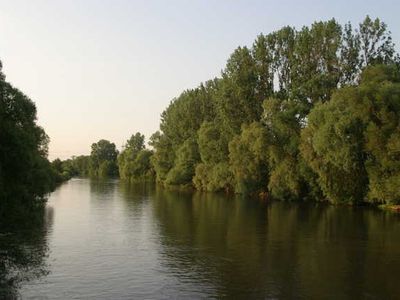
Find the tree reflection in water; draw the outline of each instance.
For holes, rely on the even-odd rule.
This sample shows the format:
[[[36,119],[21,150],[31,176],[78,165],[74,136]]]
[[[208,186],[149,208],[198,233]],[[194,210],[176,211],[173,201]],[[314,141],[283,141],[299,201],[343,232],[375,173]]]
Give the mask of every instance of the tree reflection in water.
[[[169,192],[162,189],[157,189],[153,201],[154,214],[159,223],[162,264],[180,281],[182,289],[187,289],[188,295],[196,289],[188,283],[195,283],[206,294],[224,298],[322,299],[329,295],[334,299],[355,299],[368,297],[388,299],[399,291],[395,281],[387,278],[396,278],[400,264],[399,260],[395,259],[400,254],[400,245],[397,241],[400,231],[398,216],[367,208],[336,207],[315,203],[286,203],[282,202],[264,203],[254,200],[215,194],[190,194]]]
[[[53,209],[50,207],[42,207],[26,212],[21,212],[15,213],[15,210],[9,209],[10,213],[5,217],[3,216],[0,221],[0,299],[14,299],[19,297],[18,292],[20,285],[24,282],[39,278],[49,273],[46,258],[48,255],[48,248],[47,235],[53,223]]]

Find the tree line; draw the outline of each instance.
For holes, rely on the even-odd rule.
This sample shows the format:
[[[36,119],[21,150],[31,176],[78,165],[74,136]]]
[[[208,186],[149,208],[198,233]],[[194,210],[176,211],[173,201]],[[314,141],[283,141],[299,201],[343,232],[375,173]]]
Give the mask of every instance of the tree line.
[[[151,137],[154,152],[151,158],[157,181],[165,185],[188,185],[204,191],[224,191],[247,194],[261,194],[277,199],[301,199],[328,200],[334,203],[358,203],[366,201],[381,203],[398,203],[400,199],[398,184],[400,179],[400,95],[399,58],[386,25],[378,19],[373,20],[368,16],[356,29],[349,23],[342,26],[334,19],[324,22],[316,22],[299,30],[292,27],[286,27],[266,35],[260,34],[251,47],[239,47],[230,56],[220,78],[216,78],[184,92],[173,100],[161,116],[160,130]]]
[[[90,155],[75,156],[70,159],[65,160],[55,159],[52,163],[55,170],[64,178],[68,179],[72,177],[87,177],[98,178],[119,177],[124,180],[131,181],[153,180],[155,178],[154,174],[154,170],[149,159],[153,156],[153,151],[145,148],[145,136],[138,132],[132,135],[123,147],[121,152],[118,151],[115,144],[107,140],[102,139],[91,145],[91,151]]]
[[[400,199],[398,184],[400,180],[400,61],[385,22],[367,17],[356,29],[349,22],[343,26],[333,19],[325,22],[316,22],[299,30],[292,27],[286,27],[266,35],[260,34],[251,47],[239,47],[232,53],[220,77],[207,81],[196,88],[187,90],[172,101],[161,116],[160,130],[150,137],[151,150],[145,149],[143,135],[136,133],[127,142],[119,155],[114,144],[103,140],[92,145],[92,153],[86,159],[84,174],[103,176],[119,174],[123,180],[154,179],[166,186],[182,186],[210,192],[222,191],[245,194],[256,194],[277,199],[293,200],[300,199],[327,200],[333,203],[398,203]],[[77,157],[72,163],[78,164],[84,157]]]
[[[145,137],[140,133],[133,134],[119,153],[113,142],[104,139],[92,144],[90,155],[74,157],[64,161],[57,159],[49,165],[46,158],[48,139],[43,130],[35,124],[36,112],[32,102],[14,88],[10,88],[16,96],[1,96],[29,104],[22,107],[32,111],[29,125],[35,139],[24,140],[16,137],[14,146],[1,145],[2,164],[0,171],[0,190],[3,194],[8,184],[3,174],[14,173],[18,178],[18,166],[23,166],[23,160],[15,159],[16,166],[6,166],[10,159],[10,148],[17,147],[30,153],[28,167],[36,160],[36,166],[26,169],[36,173],[41,162],[43,170],[50,168],[51,177],[59,182],[74,176],[119,177],[124,180],[155,180],[165,186],[188,187],[203,191],[248,194],[287,200],[310,199],[335,203],[400,203],[400,159],[400,60],[385,22],[368,17],[355,28],[349,23],[341,25],[335,20],[314,23],[299,30],[288,26],[266,35],[260,33],[251,47],[238,47],[230,56],[220,76],[185,91],[172,100],[161,116],[160,129],[149,138],[150,149],[145,147]],[[29,133],[21,127],[25,123],[13,118],[15,135]],[[35,174],[35,180],[46,177]],[[8,112],[10,117],[20,111]],[[10,143],[15,140],[2,137]],[[49,189],[42,188],[38,195]],[[28,188],[25,194],[33,194]],[[6,104],[5,109],[13,108]]]

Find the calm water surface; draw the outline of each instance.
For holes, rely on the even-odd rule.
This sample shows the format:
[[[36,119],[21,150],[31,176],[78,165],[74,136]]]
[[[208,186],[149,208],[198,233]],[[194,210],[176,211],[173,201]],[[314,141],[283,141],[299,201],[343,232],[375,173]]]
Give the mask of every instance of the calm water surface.
[[[151,184],[128,185],[118,181],[92,181],[85,179],[73,179],[63,185],[51,195],[41,222],[0,233],[0,259],[3,259],[0,296],[28,299],[105,299],[221,298],[314,299],[400,299],[400,217],[395,214],[364,208],[333,207],[319,204],[264,203],[254,200],[211,194],[195,194],[166,191]]]

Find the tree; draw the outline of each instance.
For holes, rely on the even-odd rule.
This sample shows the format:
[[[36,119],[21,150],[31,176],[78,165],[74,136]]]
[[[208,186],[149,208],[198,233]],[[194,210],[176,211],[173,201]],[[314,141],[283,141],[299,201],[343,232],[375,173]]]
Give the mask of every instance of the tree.
[[[211,164],[201,163],[196,166],[195,175],[193,182],[195,186],[198,190],[212,192],[220,192],[218,191],[232,192],[234,181],[233,176],[228,162],[220,162],[216,164]]]
[[[221,127],[218,122],[204,122],[198,132],[198,143],[201,162],[196,167],[193,182],[196,188],[200,190],[211,191],[218,191],[223,190],[227,191],[232,190],[232,174],[229,167],[228,155],[229,153],[228,145],[229,141],[226,135],[223,134]]]
[[[338,52],[341,44],[341,26],[333,19],[326,22],[316,22],[309,28],[304,26],[301,31],[297,32],[293,51],[292,78],[291,92],[288,98],[297,99],[311,106],[320,101],[327,101],[330,97],[332,91],[336,88],[340,78],[340,70]]]
[[[294,60],[294,53],[295,39],[296,33],[294,28],[287,26],[279,30],[270,34],[269,36],[272,41],[271,45],[273,48],[273,52],[274,62],[273,66],[274,74],[274,78],[277,78],[279,85],[277,89],[275,89],[277,92],[275,96],[284,99],[288,97],[291,89],[292,77],[292,71]]]
[[[366,69],[362,74],[360,86],[341,89],[334,94],[330,102],[316,106],[309,115],[307,127],[302,131],[302,140],[301,151],[304,158],[310,166],[318,175],[318,181],[326,197],[334,203],[358,203],[367,200],[367,192],[369,201],[398,202],[400,194],[396,189],[396,183],[400,174],[399,155],[397,146],[400,106],[399,72],[395,66],[378,66]]]
[[[190,138],[183,143],[181,147],[177,150],[176,155],[176,159],[174,167],[170,170],[166,179],[166,183],[170,185],[184,185],[192,183],[192,179],[195,173],[195,167],[200,160],[200,157],[197,142],[195,138]]]
[[[173,146],[172,142],[168,139],[166,135],[163,135],[159,132],[157,132],[150,137],[151,145],[155,150],[154,154],[151,158],[151,163],[156,173],[156,178],[159,183],[164,183],[167,177],[168,173],[174,165],[175,155],[173,150]]]
[[[118,176],[118,169],[116,161],[117,161],[118,152],[116,148],[115,144],[103,139],[95,143],[93,143],[91,147],[92,148],[90,158],[90,175],[95,177],[99,177]]]
[[[381,22],[378,17],[373,21],[368,15],[363,22],[359,24],[359,33],[361,45],[361,53],[362,65],[367,66],[373,64],[380,64],[384,63],[386,64],[393,63],[395,58],[395,53],[394,44],[391,37],[390,33],[387,29],[387,25],[383,22]]]
[[[360,56],[361,46],[360,36],[358,32],[354,32],[351,23],[346,23],[342,35],[342,43],[340,49],[340,67],[341,71],[340,84],[341,86],[352,85],[356,85],[361,69],[361,63],[362,61]]]
[[[0,64],[0,178],[0,218],[7,210],[4,208],[11,205],[13,207],[8,213],[18,209],[30,209],[36,207],[44,202],[44,196],[54,188],[56,184],[56,179],[54,170],[47,159],[47,152],[49,139],[45,132],[36,122],[36,106],[27,96],[7,82],[5,81],[5,77],[1,71],[1,61]]]
[[[228,60],[226,67],[222,75],[216,102],[219,118],[225,134],[231,137],[240,132],[241,124],[248,123],[259,120],[262,110],[262,99],[257,99],[256,94],[256,88],[258,84],[259,86],[256,65],[250,51],[247,47],[238,47]]]
[[[274,89],[274,40],[271,35],[267,36],[260,34],[255,41],[251,50],[255,66],[254,66],[256,74],[258,78],[257,82],[257,86],[255,90],[255,97],[261,101],[273,95]]]
[[[158,181],[167,184],[188,184],[192,181],[196,189],[208,191],[234,191],[240,193],[250,193],[267,189],[270,195],[279,199],[299,199],[310,198],[319,200],[328,197],[332,202],[347,201],[358,203],[365,198],[365,184],[375,178],[376,186],[369,185],[368,199],[388,199],[383,190],[391,191],[394,184],[383,179],[396,172],[389,168],[396,168],[397,138],[393,125],[389,131],[393,138],[380,131],[387,127],[377,123],[376,128],[365,121],[365,115],[355,119],[356,114],[348,110],[341,114],[345,101],[337,107],[333,104],[321,105],[331,102],[332,95],[343,93],[343,98],[348,100],[353,97],[348,87],[359,88],[361,75],[364,69],[379,63],[400,65],[388,30],[385,24],[377,19],[372,21],[368,16],[356,30],[348,23],[342,26],[334,19],[316,22],[299,30],[286,26],[275,32],[258,35],[251,48],[239,46],[230,56],[220,77],[196,88],[185,91],[171,102],[162,115],[160,131],[150,138],[154,153],[151,159]],[[329,131],[325,138],[323,132],[331,127],[343,126],[341,135],[350,132],[348,140],[338,140],[337,144],[344,145],[341,149],[330,148]],[[302,136],[314,135],[325,142],[321,144],[320,156],[326,150],[337,157],[331,161],[314,159],[314,141],[303,140]],[[366,132],[375,139],[386,138],[379,146],[359,141],[360,137],[367,140]],[[345,181],[352,171],[358,174],[357,182]],[[385,151],[392,156],[378,158],[378,151]],[[340,176],[343,182],[335,183],[335,176]],[[393,108],[387,108],[389,115],[393,114]],[[331,171],[325,170],[326,166],[331,166]],[[369,153],[365,150],[368,144],[370,148]],[[332,187],[333,182],[341,187]],[[374,156],[375,162],[368,163]],[[319,111],[310,115],[310,111]],[[382,165],[378,168],[378,159]],[[375,82],[380,75],[376,74]],[[324,122],[332,122],[329,126]],[[391,180],[397,179],[394,175]]]
[[[230,168],[233,174],[235,182],[235,192],[243,194],[265,191],[266,189],[268,178],[268,168],[267,163],[268,159],[266,130],[264,126],[257,122],[255,122],[249,125],[243,125],[241,134],[236,136],[229,144],[229,154]]]
[[[126,142],[125,149],[130,149],[134,152],[132,153],[137,153],[140,151],[145,149],[145,142],[144,144],[145,138],[146,137],[139,132],[135,133],[137,134],[132,135],[128,141]]]
[[[201,126],[198,132],[198,142],[201,159],[202,163],[213,164],[217,164],[218,162],[227,161],[228,154],[229,152],[228,148],[228,144],[229,140],[225,137],[223,133],[220,125],[216,122],[204,122]]]
[[[150,145],[154,148],[155,152],[151,160],[159,182],[166,183],[167,178],[169,183],[176,182],[182,174],[182,157],[178,156],[178,153],[186,152],[188,145],[188,141],[192,141],[203,122],[215,119],[216,115],[214,101],[216,91],[219,84],[218,80],[213,80],[200,85],[197,89],[184,91],[178,98],[174,99],[168,107],[162,114],[160,128],[161,132],[155,133],[150,139]],[[168,172],[172,172],[170,176]],[[188,147],[193,150],[193,147]],[[187,162],[191,161],[190,158]]]
[[[268,143],[267,143],[269,174],[268,189],[273,197],[280,199],[297,199],[304,195],[312,188],[307,185],[307,180],[305,176],[307,173],[302,161],[299,150],[301,128],[304,126],[307,109],[307,105],[289,100],[269,99],[264,102],[264,114],[262,120],[266,127]]]
[[[398,185],[400,181],[400,73],[397,67],[390,66],[376,66],[378,67],[366,69],[362,76],[363,88],[365,93],[369,92],[367,98],[370,102],[368,103],[370,115],[365,133],[366,169],[369,178],[368,201],[375,202],[396,204],[400,203],[400,191]]]
[[[126,180],[135,181],[133,180],[150,179],[152,176],[152,169],[150,161],[153,152],[145,149],[145,143],[144,145],[145,136],[138,132],[136,134],[132,135],[125,145],[123,151],[119,154],[118,159],[118,163],[120,178]]]

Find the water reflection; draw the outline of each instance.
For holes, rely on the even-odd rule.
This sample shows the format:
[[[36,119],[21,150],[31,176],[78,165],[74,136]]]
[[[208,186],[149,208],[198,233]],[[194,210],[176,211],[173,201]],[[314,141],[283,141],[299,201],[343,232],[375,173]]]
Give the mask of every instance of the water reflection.
[[[48,274],[49,270],[46,261],[49,249],[47,239],[48,232],[51,228],[53,222],[54,212],[52,208],[46,208],[41,207],[29,212],[19,212],[17,217],[10,212],[9,217],[3,217],[0,223],[0,299],[14,299],[19,297],[18,290],[22,283],[39,278]]]
[[[117,187],[118,180],[102,179],[92,179],[90,180],[82,180],[82,184],[87,184],[89,181],[90,187],[90,193],[91,197],[97,200],[98,199],[108,199],[113,196],[114,193]]]
[[[352,299],[370,297],[389,298],[399,294],[400,290],[395,281],[400,267],[400,245],[398,240],[400,229],[398,216],[368,209],[339,208],[323,205],[280,203],[267,204],[237,197],[229,198],[218,195],[202,194],[188,195],[174,193],[159,189],[155,195],[154,208],[156,216],[160,224],[163,261],[166,267],[183,281],[194,282],[208,288],[215,297],[240,298],[272,298],[287,299],[296,298],[319,299],[323,298],[342,299]]]
[[[213,298],[334,299],[357,299],[361,298],[390,299],[400,295],[400,286],[396,281],[400,268],[400,216],[367,208],[334,207],[320,204],[268,203],[226,195],[177,192],[169,191],[151,184],[128,184],[113,180],[105,181],[71,180],[51,195],[49,206],[54,208],[54,226],[52,210],[41,218],[42,222],[25,230],[6,230],[14,235],[0,235],[1,261],[11,261],[14,265],[3,263],[1,281],[3,295],[17,295],[18,291],[25,298],[32,297],[58,299],[78,298],[107,299]],[[32,277],[42,276],[27,285],[23,280],[30,269]]]

